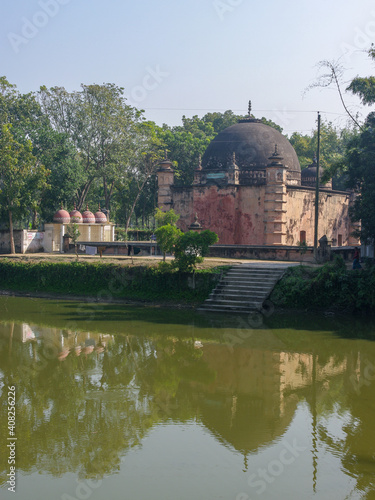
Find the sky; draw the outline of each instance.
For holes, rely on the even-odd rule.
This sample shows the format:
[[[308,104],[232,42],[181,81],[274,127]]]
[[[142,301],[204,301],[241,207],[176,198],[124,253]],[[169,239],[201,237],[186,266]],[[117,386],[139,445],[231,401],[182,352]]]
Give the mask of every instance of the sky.
[[[375,73],[374,65],[365,52],[375,40],[375,5],[373,0],[227,0],[105,0],[0,0],[0,72],[23,93],[38,90],[41,85],[65,87],[67,91],[79,90],[81,84],[113,83],[123,88],[129,104],[145,111],[145,117],[159,124],[180,125],[182,116],[203,116],[206,112],[232,110],[238,114],[247,114],[248,100],[252,100],[252,113],[259,118],[263,116],[277,122],[289,136],[295,131],[309,135],[316,126],[317,111],[321,111],[322,119],[342,129],[348,122],[336,89],[314,88],[304,92],[323,72],[316,66],[321,60],[339,61],[344,69],[342,80],[344,88],[355,75],[368,76]],[[361,105],[359,99],[348,93],[344,96],[351,111],[365,117],[371,109]]]

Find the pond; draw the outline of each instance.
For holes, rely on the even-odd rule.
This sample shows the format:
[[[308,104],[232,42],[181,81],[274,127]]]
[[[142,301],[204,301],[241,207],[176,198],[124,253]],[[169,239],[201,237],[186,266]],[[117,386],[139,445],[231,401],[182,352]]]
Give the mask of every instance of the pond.
[[[375,498],[375,324],[370,320],[300,314],[234,316],[202,315],[186,310],[172,310],[0,296],[0,447],[0,498],[23,500],[134,500],[367,499]]]

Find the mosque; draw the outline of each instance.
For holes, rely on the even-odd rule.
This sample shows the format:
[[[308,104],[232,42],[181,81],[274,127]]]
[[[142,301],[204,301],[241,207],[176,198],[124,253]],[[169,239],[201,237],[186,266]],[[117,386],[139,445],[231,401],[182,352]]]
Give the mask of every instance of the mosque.
[[[300,242],[312,247],[314,240],[315,189],[317,170],[316,162],[301,171],[296,152],[286,137],[273,128],[252,117],[249,108],[249,116],[219,133],[210,143],[195,169],[193,185],[189,186],[175,186],[172,162],[167,159],[162,162],[158,173],[158,207],[165,211],[172,208],[180,215],[179,226],[184,231],[197,226],[214,231],[219,235],[219,245],[297,246]],[[320,184],[319,195],[319,216],[318,239],[324,237],[334,246],[340,247],[359,244],[351,234],[355,228],[349,217],[349,208],[354,201],[354,192],[333,190],[332,183]]]

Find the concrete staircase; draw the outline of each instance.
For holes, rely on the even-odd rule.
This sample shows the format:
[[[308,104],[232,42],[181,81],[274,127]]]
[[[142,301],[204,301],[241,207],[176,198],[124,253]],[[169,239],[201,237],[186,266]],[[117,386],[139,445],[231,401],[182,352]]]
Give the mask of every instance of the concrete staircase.
[[[198,309],[198,311],[216,312],[241,313],[247,314],[262,308],[263,303],[272,291],[276,283],[285,272],[287,266],[269,265],[260,265],[243,264],[234,266],[227,273],[220,281],[209,297]]]

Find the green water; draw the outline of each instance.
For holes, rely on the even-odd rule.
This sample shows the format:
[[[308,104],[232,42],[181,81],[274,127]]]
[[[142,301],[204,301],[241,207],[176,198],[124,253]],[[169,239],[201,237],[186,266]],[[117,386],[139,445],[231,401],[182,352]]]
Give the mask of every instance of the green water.
[[[371,320],[299,315],[233,317],[223,316],[202,316],[193,312],[57,301],[0,297],[0,498],[23,500],[140,500],[359,499],[375,499],[375,325]],[[12,458],[16,467],[15,493],[8,490],[13,484],[8,482]],[[13,391],[15,395],[15,428],[8,428],[8,414],[12,417]]]

